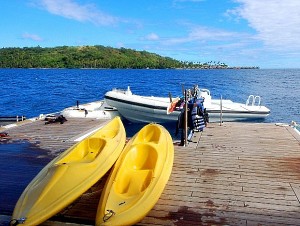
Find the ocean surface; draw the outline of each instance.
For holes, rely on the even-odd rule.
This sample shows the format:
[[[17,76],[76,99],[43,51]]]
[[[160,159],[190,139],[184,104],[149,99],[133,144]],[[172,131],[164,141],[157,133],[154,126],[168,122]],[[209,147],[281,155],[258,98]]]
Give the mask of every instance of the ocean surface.
[[[81,104],[103,99],[106,92],[114,88],[126,89],[129,85],[133,93],[142,95],[167,96],[170,92],[173,97],[181,95],[182,85],[186,88],[190,88],[196,83],[202,88],[206,88],[210,90],[214,98],[230,99],[237,102],[245,103],[250,94],[262,96],[262,104],[270,108],[271,114],[262,122],[271,123],[289,123],[293,121],[300,122],[300,70],[295,69],[289,70],[172,70],[85,70],[60,69],[0,69],[0,116],[19,116],[23,115],[29,118],[60,111],[67,107],[76,105],[77,99]],[[49,160],[33,158],[40,151],[35,145],[24,141],[20,143],[0,143],[0,171],[3,181],[9,177],[15,177],[19,182],[18,187],[13,187],[9,184],[0,184],[0,214],[11,215],[16,202],[27,185]],[[125,125],[127,134],[133,135],[136,131],[133,125]],[[7,225],[8,221],[0,219],[0,225]]]
[[[289,123],[292,121],[300,122],[300,69],[264,70],[266,69],[250,70],[129,70],[115,70],[45,69],[0,69],[0,83],[2,88],[0,90],[0,116],[8,116],[23,115],[29,118],[38,116],[44,114],[60,111],[67,107],[76,105],[77,100],[81,103],[85,103],[103,99],[105,93],[113,88],[121,88],[126,89],[129,85],[133,93],[141,95],[168,96],[169,91],[174,96],[181,95],[182,85],[186,88],[191,88],[194,84],[198,84],[202,88],[206,88],[211,91],[213,98],[217,98],[230,99],[237,102],[245,103],[250,94],[262,96],[262,104],[271,109],[271,114],[264,122],[273,122]]]

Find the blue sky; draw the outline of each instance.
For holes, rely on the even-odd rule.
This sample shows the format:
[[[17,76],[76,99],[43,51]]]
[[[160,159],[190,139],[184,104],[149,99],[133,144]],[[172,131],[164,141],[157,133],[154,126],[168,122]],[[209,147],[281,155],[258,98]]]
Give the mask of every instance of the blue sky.
[[[0,47],[32,47],[39,46],[43,47],[95,45],[111,46],[117,48],[123,47],[138,50],[144,50],[177,59],[198,62],[220,61],[232,66],[259,66],[263,68],[300,68],[300,0],[294,0],[159,0],[22,0],[1,0],[0,5],[1,18],[0,23]]]

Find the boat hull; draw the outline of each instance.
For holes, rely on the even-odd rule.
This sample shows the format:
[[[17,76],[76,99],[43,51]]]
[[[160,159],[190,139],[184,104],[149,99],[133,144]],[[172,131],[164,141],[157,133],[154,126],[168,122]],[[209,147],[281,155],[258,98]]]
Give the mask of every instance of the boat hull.
[[[39,174],[34,178],[26,188],[20,197],[17,203],[12,216],[12,222],[24,225],[37,225],[58,213],[70,204],[97,182],[113,165],[119,156],[125,144],[126,136],[124,127],[119,117],[116,117],[101,128],[92,134],[64,152],[53,160],[41,170]]]
[[[109,94],[105,96],[105,101],[110,105],[116,107],[121,115],[128,120],[135,123],[149,123],[154,122],[158,123],[171,122],[177,120],[179,114],[167,114],[167,110],[169,103],[167,100],[160,100],[158,105],[155,101],[151,101],[151,99],[146,97],[142,97],[139,99],[136,98],[134,101],[130,100],[130,95],[129,97],[125,95],[118,97],[111,97]]]
[[[170,101],[169,98],[153,97],[141,96],[114,91],[110,91],[105,94],[105,100],[107,104],[116,108],[123,117],[132,122],[137,123],[151,123],[149,122],[164,123],[173,122],[177,120],[181,110],[176,110],[169,114],[167,114],[167,110],[170,105]],[[263,106],[257,106],[247,105],[239,103],[235,103],[229,100],[223,100],[222,109],[221,108],[220,100],[215,100],[211,103],[207,104],[204,101],[204,106],[208,112],[210,122],[229,121],[258,120],[264,119],[270,114],[270,110]]]
[[[155,124],[148,124],[141,129],[126,145],[122,153],[116,163],[107,181],[101,196],[97,212],[96,225],[132,225],[142,220],[153,207],[160,197],[169,178],[172,170],[174,155],[174,148],[172,139],[169,133],[163,126]]]
[[[60,112],[64,117],[69,118],[87,118],[108,119],[112,119],[117,116],[119,116],[118,110],[115,108],[107,105],[106,102],[102,101],[94,101],[96,102],[91,102],[86,104],[82,104],[78,106],[75,106],[66,108]]]

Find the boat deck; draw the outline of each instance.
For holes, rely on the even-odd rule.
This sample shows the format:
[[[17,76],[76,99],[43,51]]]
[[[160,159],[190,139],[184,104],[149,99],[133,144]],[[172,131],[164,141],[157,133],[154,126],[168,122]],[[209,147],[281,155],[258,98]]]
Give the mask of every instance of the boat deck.
[[[185,225],[300,225],[300,136],[290,126],[277,126],[273,124],[257,123],[225,123],[221,126],[216,123],[212,123],[201,133],[196,133],[192,141],[185,147],[178,146],[175,140],[175,156],[173,170],[169,181],[163,193],[158,202],[145,218],[137,225],[174,225],[178,226]],[[66,123],[44,125],[44,121],[38,121],[6,129],[0,128],[0,132],[4,131],[8,133],[12,140],[26,139],[55,154],[64,150],[73,144],[75,139],[101,125],[106,121],[87,119],[69,119]],[[57,216],[44,223],[43,225],[62,225],[66,222],[75,224],[93,225],[103,180],[96,185]],[[10,218],[0,214],[0,224]],[[18,186],[18,182],[12,179],[8,182]]]

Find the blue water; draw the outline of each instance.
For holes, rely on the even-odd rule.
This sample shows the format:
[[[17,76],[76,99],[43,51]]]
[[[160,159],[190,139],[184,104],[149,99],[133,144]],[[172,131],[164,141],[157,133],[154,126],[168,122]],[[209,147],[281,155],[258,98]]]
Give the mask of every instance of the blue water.
[[[299,123],[300,119],[300,100],[299,96],[300,78],[300,69],[267,70],[263,69],[257,70],[94,70],[50,69],[0,69],[0,80],[1,84],[0,95],[0,116],[15,115],[24,115],[27,117],[35,117],[41,114],[45,114],[59,111],[67,107],[75,105],[77,100],[81,103],[84,103],[103,99],[105,92],[115,88],[126,88],[130,86],[133,93],[143,95],[168,96],[169,91],[173,96],[180,95],[182,83],[187,89],[198,83],[200,87],[210,89],[213,97],[218,98],[222,95],[223,99],[231,99],[231,100],[244,103],[250,94],[259,95],[262,97],[262,103],[271,109],[271,114],[264,122],[278,122],[289,123],[293,120]]]

